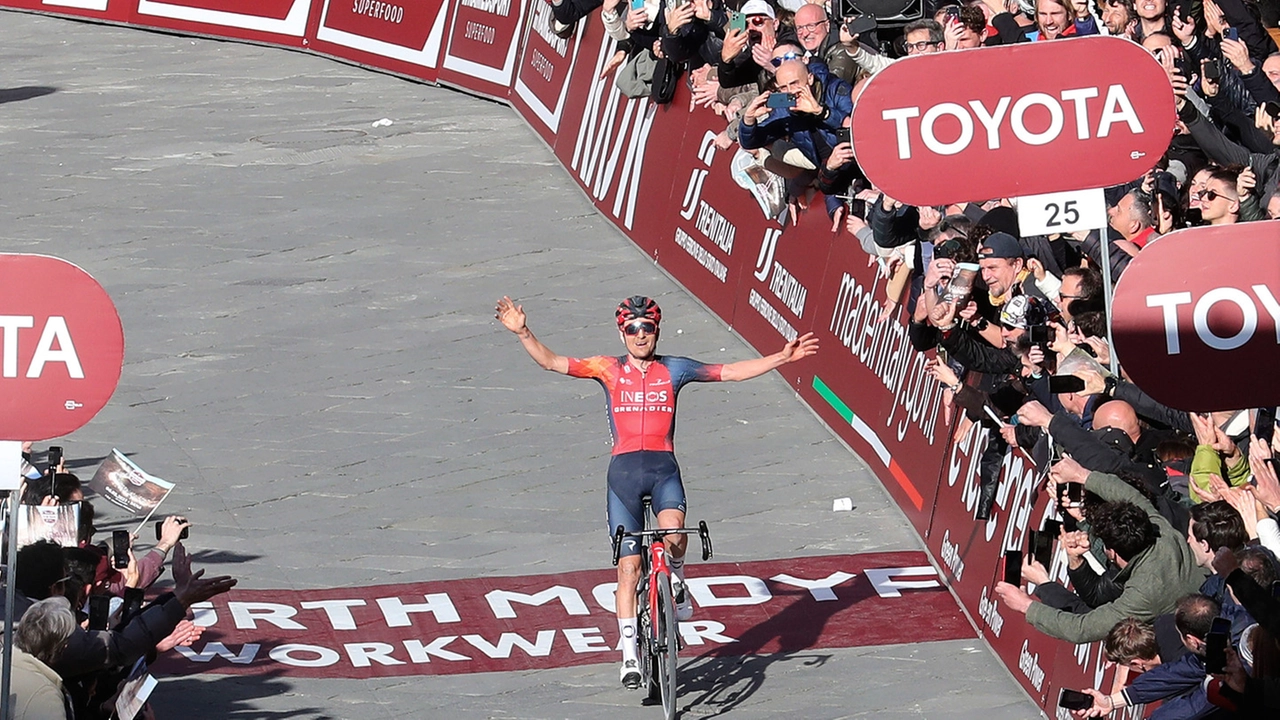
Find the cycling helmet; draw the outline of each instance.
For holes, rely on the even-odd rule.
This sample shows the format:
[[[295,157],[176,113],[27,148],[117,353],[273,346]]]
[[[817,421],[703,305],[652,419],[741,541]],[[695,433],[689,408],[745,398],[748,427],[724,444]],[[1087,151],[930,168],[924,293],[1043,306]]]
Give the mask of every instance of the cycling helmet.
[[[636,319],[650,319],[656,324],[660,324],[661,316],[661,311],[657,303],[649,297],[636,295],[628,298],[620,303],[615,313],[616,318],[619,328]]]

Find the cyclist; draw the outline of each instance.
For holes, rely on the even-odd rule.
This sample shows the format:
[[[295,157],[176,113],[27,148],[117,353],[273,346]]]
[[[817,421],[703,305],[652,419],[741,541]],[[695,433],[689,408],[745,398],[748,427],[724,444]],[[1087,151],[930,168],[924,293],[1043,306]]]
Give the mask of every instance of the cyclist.
[[[658,304],[648,297],[634,296],[622,301],[614,314],[627,353],[619,357],[599,356],[580,359],[558,355],[540,342],[527,327],[524,309],[505,296],[497,303],[495,317],[519,337],[526,352],[544,369],[575,377],[596,379],[606,392],[613,447],[608,473],[608,526],[611,533],[620,524],[630,533],[643,530],[642,497],[651,496],[659,528],[682,528],[685,522],[686,499],[673,449],[676,395],[687,382],[745,381],[818,352],[818,340],[810,333],[786,343],[780,353],[730,364],[706,364],[687,358],[656,354],[661,314]],[[636,591],[641,567],[637,539],[625,538],[620,552],[616,604],[623,660],[619,678],[626,687],[635,689],[641,681],[637,656]],[[666,538],[679,620],[688,620],[692,614],[692,604],[685,589],[683,564],[687,541],[682,534]]]

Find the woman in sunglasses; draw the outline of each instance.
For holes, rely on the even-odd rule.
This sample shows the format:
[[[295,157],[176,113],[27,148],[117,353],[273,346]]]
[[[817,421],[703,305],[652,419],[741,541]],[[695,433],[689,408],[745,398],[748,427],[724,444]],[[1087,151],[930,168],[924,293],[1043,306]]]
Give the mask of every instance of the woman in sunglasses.
[[[526,352],[544,369],[575,377],[596,379],[606,391],[613,448],[608,474],[608,531],[622,525],[628,533],[643,530],[642,497],[650,495],[660,528],[683,528],[687,502],[673,446],[677,392],[688,382],[744,381],[817,353],[819,341],[810,333],[786,343],[780,353],[730,364],[705,364],[688,358],[655,354],[662,312],[656,302],[645,296],[634,296],[621,301],[615,312],[616,323],[627,353],[620,356],[597,356],[579,359],[558,355],[540,342],[527,327],[524,309],[505,296],[497,303],[495,317],[519,338]],[[620,552],[616,606],[623,656],[620,679],[627,688],[639,687],[640,679],[636,645],[636,591],[640,566],[639,549],[634,538],[624,539]],[[678,617],[682,622],[692,616],[692,605],[684,586],[685,536],[675,534],[666,538],[673,573]]]

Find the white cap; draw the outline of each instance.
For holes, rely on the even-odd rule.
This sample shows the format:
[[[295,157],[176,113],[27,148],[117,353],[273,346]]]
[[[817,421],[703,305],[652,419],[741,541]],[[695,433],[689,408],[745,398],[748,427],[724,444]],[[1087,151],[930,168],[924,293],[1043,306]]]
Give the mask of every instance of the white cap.
[[[808,0],[777,0],[777,5],[782,8],[794,13],[806,4],[808,4]]]
[[[748,0],[742,7],[740,11],[744,16],[763,15],[776,20],[776,14],[774,9],[769,3],[764,0]]]

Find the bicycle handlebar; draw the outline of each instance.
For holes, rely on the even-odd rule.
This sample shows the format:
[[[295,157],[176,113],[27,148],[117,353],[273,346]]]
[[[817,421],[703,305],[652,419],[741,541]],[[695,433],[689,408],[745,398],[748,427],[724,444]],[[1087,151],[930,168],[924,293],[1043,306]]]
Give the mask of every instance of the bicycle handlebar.
[[[612,539],[613,565],[617,565],[620,559],[622,541],[624,537],[649,538],[661,538],[671,534],[690,535],[697,534],[700,538],[702,546],[702,560],[705,561],[711,558],[713,554],[713,549],[708,527],[705,521],[699,521],[698,528],[674,528],[664,529],[660,528],[627,533],[622,525],[617,526]]]

